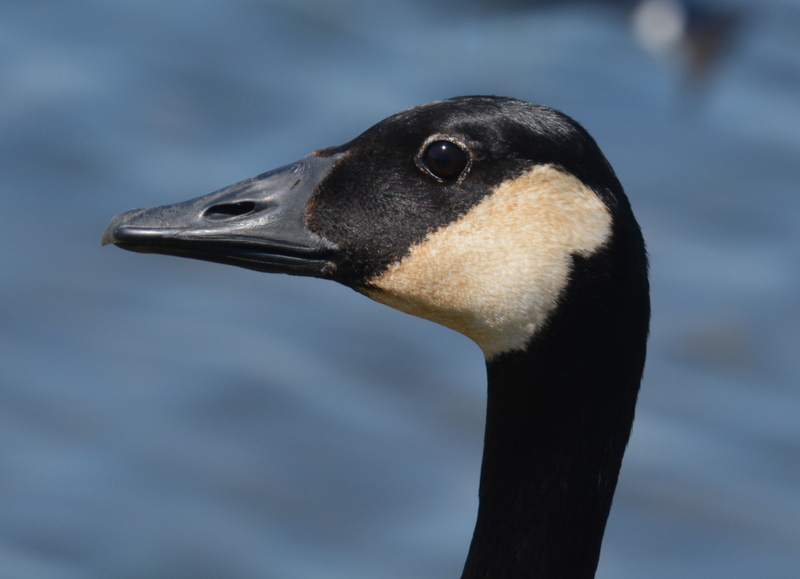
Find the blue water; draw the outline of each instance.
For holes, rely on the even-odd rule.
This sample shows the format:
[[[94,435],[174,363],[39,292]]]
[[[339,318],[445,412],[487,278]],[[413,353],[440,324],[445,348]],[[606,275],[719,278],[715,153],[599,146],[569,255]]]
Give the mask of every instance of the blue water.
[[[475,3],[213,0],[186,2],[7,0],[0,8],[0,267],[0,578],[71,578],[457,577],[474,525],[484,412],[484,369],[479,349],[460,335],[385,308],[332,283],[262,274],[211,264],[99,247],[100,234],[108,219],[122,210],[194,197],[349,139],[390,113],[423,102],[461,94],[498,93],[554,106],[579,119],[599,141],[629,193],[650,246],[654,310],[650,354],[637,418],[604,544],[598,578],[796,578],[800,568],[800,3],[769,0],[745,11],[735,39],[701,87],[690,87],[677,62],[655,58],[635,43],[622,10],[596,5],[491,9]],[[750,5],[719,0],[707,5],[725,10]]]

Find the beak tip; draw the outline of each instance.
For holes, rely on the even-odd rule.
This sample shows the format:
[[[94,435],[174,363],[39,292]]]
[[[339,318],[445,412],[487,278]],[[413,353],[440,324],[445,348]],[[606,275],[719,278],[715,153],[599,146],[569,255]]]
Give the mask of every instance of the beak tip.
[[[119,243],[120,239],[118,234],[121,228],[130,224],[130,222],[146,211],[143,209],[135,209],[133,210],[129,210],[115,216],[108,224],[103,231],[101,239],[101,246],[105,246],[111,244],[115,245]]]
[[[115,243],[115,239],[114,232],[113,228],[109,225],[104,230],[102,234],[101,241],[101,246],[104,246]]]
[[[120,216],[116,216],[110,221],[103,231],[101,239],[101,246],[104,246],[112,244],[116,244],[117,240],[116,233],[118,227],[119,221]]]

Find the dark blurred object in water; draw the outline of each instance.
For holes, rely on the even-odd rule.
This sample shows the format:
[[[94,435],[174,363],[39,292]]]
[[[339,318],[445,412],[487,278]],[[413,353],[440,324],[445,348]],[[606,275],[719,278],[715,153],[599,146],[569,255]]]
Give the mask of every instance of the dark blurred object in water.
[[[631,23],[635,35],[640,44],[651,53],[678,61],[682,66],[689,82],[695,85],[703,82],[718,64],[720,60],[732,47],[741,18],[738,13],[696,3],[674,0],[644,0],[633,7]]]
[[[578,4],[603,6],[630,17],[629,23],[638,42],[648,52],[676,63],[683,71],[687,84],[694,88],[702,85],[734,45],[739,24],[742,20],[740,12],[735,8],[685,0],[573,0],[569,2],[547,0],[478,0],[488,8],[509,10],[555,8]]]

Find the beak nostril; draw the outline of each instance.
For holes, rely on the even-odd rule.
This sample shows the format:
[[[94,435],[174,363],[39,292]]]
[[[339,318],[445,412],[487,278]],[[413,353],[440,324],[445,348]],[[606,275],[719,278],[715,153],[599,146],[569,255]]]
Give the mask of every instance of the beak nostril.
[[[256,203],[252,201],[241,201],[243,202],[225,203],[212,206],[205,210],[203,217],[210,219],[224,219],[241,216],[251,213],[256,209]]]

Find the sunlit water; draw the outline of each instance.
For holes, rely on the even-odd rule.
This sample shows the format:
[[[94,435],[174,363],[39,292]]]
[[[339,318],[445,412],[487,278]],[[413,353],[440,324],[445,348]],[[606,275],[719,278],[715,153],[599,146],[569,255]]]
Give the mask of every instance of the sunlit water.
[[[0,254],[0,576],[19,579],[70,578],[458,577],[475,518],[484,408],[484,371],[479,349],[460,335],[387,309],[335,284],[99,247],[100,232],[111,216],[127,208],[181,201],[297,159],[314,149],[346,141],[382,118],[407,106],[459,94],[503,94],[555,106],[580,120],[597,138],[625,185],[647,237],[652,263],[654,315],[649,359],[636,423],[607,532],[598,577],[796,578],[800,569],[800,114],[800,5],[774,0],[746,13],[736,41],[702,88],[688,89],[675,63],[657,60],[635,44],[622,11],[597,6],[490,11],[466,4],[288,1],[86,2],[7,2],[0,12],[0,156],[3,203]]]

